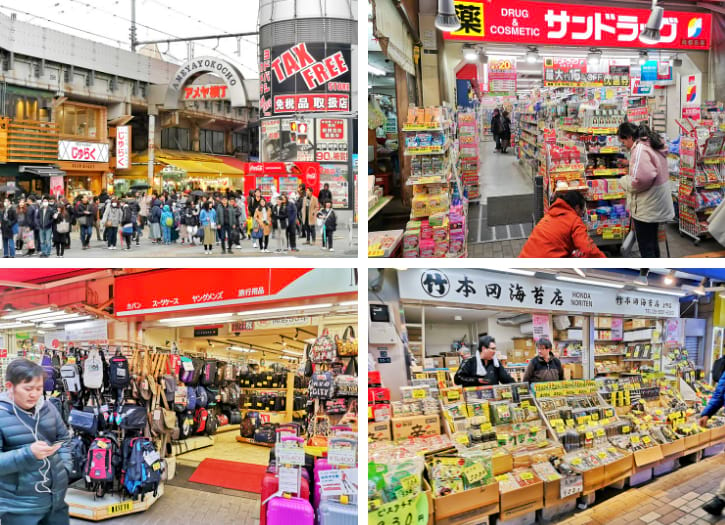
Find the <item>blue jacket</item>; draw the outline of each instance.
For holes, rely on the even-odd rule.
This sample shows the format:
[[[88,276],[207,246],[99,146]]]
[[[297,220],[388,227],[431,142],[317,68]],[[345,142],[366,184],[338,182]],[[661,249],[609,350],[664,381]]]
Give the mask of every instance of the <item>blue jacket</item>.
[[[204,209],[203,208],[200,214],[200,222],[202,227],[210,226],[212,222],[216,224],[217,222],[217,217],[216,212],[214,208],[210,210]]]
[[[160,223],[162,227],[170,227],[170,228],[174,226],[174,217],[168,206],[164,206],[164,210],[161,215],[160,219]],[[167,219],[171,218],[172,225],[170,226],[167,225]]]
[[[289,199],[287,206],[287,217],[288,221],[287,223],[288,227],[294,227],[296,224],[297,216],[297,212],[296,203]]]
[[[716,389],[712,397],[707,405],[701,414],[701,416],[706,416],[710,417],[714,415],[723,405],[725,401],[725,374],[723,374],[717,384]]]
[[[36,459],[30,450],[30,445],[36,440],[29,428],[35,428],[35,419],[20,409],[14,410],[7,393],[1,393],[0,398],[0,515],[8,511],[15,513],[34,513],[47,512],[63,505],[69,478],[68,474],[73,467],[69,445],[67,441],[57,453],[48,458],[50,462],[49,481],[46,485],[52,490],[52,494],[45,492],[39,493],[35,491],[36,483],[44,481],[39,469],[44,465],[42,461]],[[38,439],[51,444],[60,440],[68,440],[69,434],[59,413],[51,403],[44,401],[39,411]]]

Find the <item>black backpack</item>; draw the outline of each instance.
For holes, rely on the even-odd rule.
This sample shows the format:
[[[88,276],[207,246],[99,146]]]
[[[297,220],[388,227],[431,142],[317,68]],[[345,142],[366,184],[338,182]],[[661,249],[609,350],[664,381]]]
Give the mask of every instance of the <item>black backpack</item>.
[[[205,386],[215,386],[217,383],[217,364],[216,360],[206,360],[203,366],[202,375],[201,373],[200,383]]]
[[[203,359],[196,358],[192,358],[192,362],[194,369],[194,374],[192,380],[190,384],[191,386],[195,386],[199,385],[204,366],[205,363]]]
[[[255,427],[253,419],[249,418],[246,418],[241,421],[240,426],[240,436],[247,438],[253,438],[255,431]]]
[[[84,474],[84,470],[86,463],[88,451],[88,445],[81,435],[75,435],[70,442],[70,448],[72,463],[72,468],[69,474],[69,483],[73,483],[83,478]]]
[[[210,436],[215,434],[217,430],[218,426],[218,419],[212,411],[208,411],[205,429],[205,433]]]
[[[109,366],[109,382],[111,387],[116,388],[124,388],[128,386],[130,382],[130,375],[128,361],[126,357],[122,355],[116,355],[110,359]]]
[[[121,483],[126,493],[133,498],[142,497],[151,491],[156,497],[161,479],[162,469],[162,462],[151,440],[145,437],[136,437],[124,440],[123,449],[123,462],[124,468]],[[152,461],[146,460],[153,456],[157,457]]]
[[[194,414],[191,410],[186,410],[178,414],[179,439],[185,439],[192,435],[194,431]]]

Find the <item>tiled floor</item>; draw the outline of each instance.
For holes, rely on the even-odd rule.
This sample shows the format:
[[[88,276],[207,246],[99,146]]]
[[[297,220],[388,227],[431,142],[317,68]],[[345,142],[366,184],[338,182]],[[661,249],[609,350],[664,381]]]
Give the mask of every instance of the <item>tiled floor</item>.
[[[645,485],[625,490],[620,494],[592,506],[559,523],[563,525],[583,525],[588,524],[599,525],[632,525],[639,524],[660,525],[675,524],[679,525],[725,523],[725,517],[715,518],[705,512],[700,507],[712,498],[720,482],[725,476],[725,454],[720,454],[660,477]]]
[[[230,431],[214,435],[215,442],[215,446],[195,450],[177,457],[177,463],[189,466],[196,466],[205,459],[208,458],[264,465],[268,464],[270,449],[265,447],[241,443],[237,442],[235,438],[239,435],[239,431]]]

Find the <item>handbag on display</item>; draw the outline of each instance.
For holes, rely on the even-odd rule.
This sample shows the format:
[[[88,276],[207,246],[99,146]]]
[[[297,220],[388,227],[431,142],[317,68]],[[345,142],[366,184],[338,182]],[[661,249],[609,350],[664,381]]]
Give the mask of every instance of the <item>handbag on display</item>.
[[[151,430],[157,435],[172,433],[177,424],[177,417],[176,412],[170,409],[166,398],[165,389],[160,385],[156,385],[156,396],[155,394],[156,406],[153,413],[152,426]],[[159,406],[159,395],[162,402]]]
[[[309,397],[319,399],[330,399],[334,397],[335,389],[335,384],[332,373],[328,371],[324,371],[320,372],[315,372],[312,377],[309,388]]]
[[[146,407],[138,405],[123,405],[118,413],[117,423],[120,428],[126,430],[144,430],[148,422],[147,411]]]
[[[86,433],[94,437],[97,432],[98,428],[98,419],[95,413],[83,411],[83,410],[72,409],[68,419],[70,426],[75,430]]]
[[[329,332],[326,328],[321,335],[314,342],[310,351],[310,360],[314,363],[322,363],[334,360],[337,354],[335,343],[329,335]]]
[[[336,391],[336,395],[343,396],[357,396],[358,390],[358,384],[357,377],[350,375],[339,375],[335,377],[334,382]]]
[[[330,429],[330,420],[328,416],[323,414],[318,414],[312,419],[308,434],[310,437],[308,441],[308,445],[314,447],[327,447],[328,443],[328,436]]]
[[[357,356],[358,352],[358,346],[353,327],[350,324],[344,331],[342,338],[336,336],[335,340],[337,345],[337,352],[339,356],[348,357]]]

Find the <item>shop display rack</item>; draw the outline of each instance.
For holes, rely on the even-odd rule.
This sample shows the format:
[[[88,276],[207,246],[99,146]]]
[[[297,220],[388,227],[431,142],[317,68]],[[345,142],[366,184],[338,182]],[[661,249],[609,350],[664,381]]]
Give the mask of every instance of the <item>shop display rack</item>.
[[[471,111],[465,112],[461,110],[458,114],[458,131],[459,153],[460,170],[463,187],[469,202],[477,202],[480,198],[479,171],[479,142],[478,125],[475,113]]]

